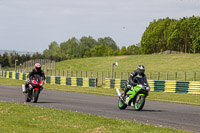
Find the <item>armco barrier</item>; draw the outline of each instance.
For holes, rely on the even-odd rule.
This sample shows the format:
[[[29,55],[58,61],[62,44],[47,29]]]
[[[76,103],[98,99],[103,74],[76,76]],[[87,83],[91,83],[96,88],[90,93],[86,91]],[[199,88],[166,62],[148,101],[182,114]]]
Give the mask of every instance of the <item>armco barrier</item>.
[[[90,87],[97,87],[97,80],[96,78],[92,78],[76,77],[69,77],[53,76],[46,76],[46,80],[45,83],[52,84],[69,85],[73,86]],[[0,76],[6,78],[16,79],[19,80],[27,80],[27,77],[28,73],[23,73],[4,71],[0,71]]]
[[[149,86],[151,87],[151,91],[160,92],[166,92],[181,93],[198,94],[200,94],[200,81],[180,81],[164,80],[148,80]],[[121,88],[123,84],[128,80],[126,79],[114,79],[106,78],[105,81],[105,88]]]

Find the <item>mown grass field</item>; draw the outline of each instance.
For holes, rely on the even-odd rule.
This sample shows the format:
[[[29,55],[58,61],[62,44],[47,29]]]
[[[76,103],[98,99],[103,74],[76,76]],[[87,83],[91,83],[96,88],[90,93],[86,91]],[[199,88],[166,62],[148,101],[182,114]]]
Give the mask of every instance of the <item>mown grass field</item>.
[[[102,72],[106,72],[111,71],[111,67],[113,62],[118,62],[119,66],[115,67],[115,71],[118,72],[130,72],[136,69],[139,64],[143,64],[146,68],[146,72],[196,72],[200,72],[200,61],[199,63],[200,58],[200,54],[170,54],[168,55],[137,55],[123,56],[103,57],[95,57],[89,58],[75,59],[58,62],[56,64],[56,69],[60,70],[77,71],[81,71]]]
[[[111,133],[134,132],[144,132],[153,133],[157,132],[162,133],[185,133],[188,131],[169,129],[171,128],[164,128],[151,125],[142,124],[130,121],[110,118],[102,117],[95,115],[87,114],[76,112],[60,110],[46,108],[29,106],[30,105],[25,105],[10,103],[4,103],[0,102],[0,132],[9,132],[22,133],[35,132],[33,133],[56,132],[62,133],[66,132],[73,133],[77,132],[90,133]]]
[[[200,95],[185,94],[173,93],[155,92],[150,92],[148,97],[146,98],[149,100],[153,100],[169,102],[179,103],[195,105],[199,105],[200,107]],[[84,93],[97,94],[102,95],[113,96],[117,96],[115,89],[101,88],[95,88],[79,87],[67,86],[63,85],[59,85],[45,84],[44,87],[46,89],[55,90],[66,91]],[[24,81],[17,80],[2,78],[0,78],[0,84],[3,85],[20,86],[26,82]]]

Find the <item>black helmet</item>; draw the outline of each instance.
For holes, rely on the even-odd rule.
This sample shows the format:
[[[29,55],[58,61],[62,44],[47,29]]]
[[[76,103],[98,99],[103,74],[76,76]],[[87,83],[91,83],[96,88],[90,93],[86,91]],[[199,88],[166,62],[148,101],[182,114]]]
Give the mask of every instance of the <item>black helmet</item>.
[[[138,68],[139,74],[144,74],[145,70],[145,67],[143,65],[139,65]]]
[[[41,71],[41,65],[38,63],[35,64],[35,69],[37,72]]]

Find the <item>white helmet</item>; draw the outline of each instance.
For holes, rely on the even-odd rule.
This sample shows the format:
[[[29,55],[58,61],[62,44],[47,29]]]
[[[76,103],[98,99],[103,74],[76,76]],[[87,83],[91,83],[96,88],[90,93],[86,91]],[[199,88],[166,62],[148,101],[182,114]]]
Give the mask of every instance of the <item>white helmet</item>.
[[[143,65],[139,65],[138,68],[139,74],[144,74],[145,70],[145,67]]]

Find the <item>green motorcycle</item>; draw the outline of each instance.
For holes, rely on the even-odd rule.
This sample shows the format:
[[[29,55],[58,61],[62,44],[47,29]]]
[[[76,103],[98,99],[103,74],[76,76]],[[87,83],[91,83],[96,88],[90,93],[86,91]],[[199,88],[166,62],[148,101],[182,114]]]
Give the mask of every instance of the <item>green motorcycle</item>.
[[[138,76],[138,77],[135,78],[136,84],[137,82],[137,85],[133,87],[133,85],[131,88],[127,93],[125,98],[123,98],[121,93],[119,89],[117,87],[116,91],[119,97],[118,104],[119,109],[126,109],[127,106],[132,106],[138,111],[142,110],[143,107],[145,103],[145,98],[147,97],[150,90],[150,86],[149,88],[146,78]],[[125,87],[121,88],[124,92]]]

